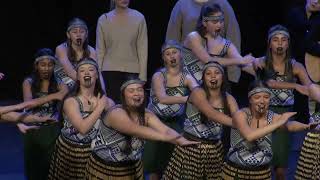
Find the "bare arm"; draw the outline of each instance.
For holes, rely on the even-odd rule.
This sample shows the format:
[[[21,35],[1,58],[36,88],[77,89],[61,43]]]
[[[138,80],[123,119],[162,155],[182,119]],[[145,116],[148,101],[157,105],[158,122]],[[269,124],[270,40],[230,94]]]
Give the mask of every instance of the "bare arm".
[[[186,76],[185,85],[186,86],[188,87],[191,92],[195,87],[199,86],[197,82],[191,75],[187,74]]]
[[[41,97],[29,100],[22,103],[21,104],[23,107],[28,109],[36,107],[51,101],[56,100],[62,100],[68,92],[68,86],[62,83],[58,85],[58,87],[59,91],[55,93],[52,93],[46,96]]]
[[[237,103],[235,99],[232,95],[228,94],[227,95],[227,101],[229,108],[231,116],[239,110],[238,104]]]
[[[157,98],[161,104],[181,104],[186,102],[188,97],[186,96],[181,97],[173,96],[168,96],[166,93],[164,85],[164,78],[161,72],[157,72],[153,75],[152,80],[152,87],[155,94]]]
[[[211,57],[205,48],[202,44],[202,39],[200,35],[196,32],[191,32],[187,37],[185,41],[185,46],[192,50],[192,51],[195,55],[201,62],[206,63],[209,61],[216,61],[222,65],[224,66],[235,65],[240,65],[247,64],[253,61],[253,58],[252,58],[248,56],[248,58],[236,57],[225,58],[215,57]],[[233,44],[229,46],[231,47],[227,50],[230,51],[237,51]]]
[[[105,107],[107,100],[105,96],[102,96],[98,101],[98,102],[94,110],[88,117],[84,118],[81,115],[80,109],[78,104],[76,100],[73,98],[69,98],[65,100],[63,107],[63,111],[67,117],[68,117],[74,128],[78,130],[81,134],[85,134],[89,132],[89,131],[100,117],[101,114]]]
[[[284,113],[283,116],[276,116],[276,119],[278,120],[274,120],[270,125],[267,125],[263,127],[254,129],[250,127],[247,121],[247,116],[244,112],[240,110],[234,114],[233,119],[236,127],[240,132],[241,135],[248,141],[253,141],[257,139],[265,136],[281,126],[286,123],[289,118],[290,117],[294,115],[296,113]]]
[[[189,98],[190,102],[198,108],[200,112],[201,112],[210,120],[223,124],[228,126],[232,126],[232,118],[228,116],[223,113],[216,110],[212,108],[207,99],[204,90],[201,88],[195,88],[192,92]]]
[[[108,114],[103,121],[108,125],[120,132],[132,136],[134,136],[145,139],[160,141],[166,141],[168,140],[164,134],[146,126],[142,126],[138,124],[133,122],[124,110],[120,108],[116,108],[109,112]]]
[[[311,84],[309,87],[309,94],[311,99],[313,99],[319,103],[320,103],[320,86],[315,84]]]
[[[40,117],[36,115],[23,113],[17,112],[11,112],[1,115],[1,120],[3,120],[11,122],[22,122],[26,123],[35,122],[44,122],[51,119],[48,118],[50,117]]]
[[[58,60],[62,66],[64,70],[68,77],[75,81],[77,80],[76,72],[73,67],[68,58],[67,54],[67,50],[65,46],[63,45],[59,45],[56,49],[56,56]]]

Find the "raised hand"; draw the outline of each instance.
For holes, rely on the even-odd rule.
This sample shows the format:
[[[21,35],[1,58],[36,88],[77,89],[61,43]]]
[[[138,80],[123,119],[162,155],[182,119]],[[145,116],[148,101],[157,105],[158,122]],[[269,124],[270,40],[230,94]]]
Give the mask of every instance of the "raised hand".
[[[282,121],[283,125],[284,124],[293,116],[298,112],[286,112],[282,114],[281,114],[279,118],[279,121]]]
[[[246,65],[254,62],[255,60],[255,58],[250,54],[247,55],[242,58],[242,61],[240,61],[240,65]]]
[[[309,123],[306,129],[307,130],[313,130],[317,128],[320,123],[320,122],[313,122]]]
[[[181,146],[187,146],[191,145],[200,144],[200,142],[187,140],[187,139],[182,136],[181,137],[177,139],[177,144]]]

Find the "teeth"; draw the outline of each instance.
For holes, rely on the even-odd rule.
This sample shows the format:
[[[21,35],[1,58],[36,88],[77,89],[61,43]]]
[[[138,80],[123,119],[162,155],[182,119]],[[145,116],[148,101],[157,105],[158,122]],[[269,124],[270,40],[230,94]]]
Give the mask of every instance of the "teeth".
[[[90,76],[86,76],[85,75],[84,80],[91,80],[91,77]]]
[[[82,39],[77,39],[76,41],[78,45],[81,45]]]
[[[217,80],[213,80],[211,81],[210,82],[210,83],[215,85],[216,83],[217,85]]]

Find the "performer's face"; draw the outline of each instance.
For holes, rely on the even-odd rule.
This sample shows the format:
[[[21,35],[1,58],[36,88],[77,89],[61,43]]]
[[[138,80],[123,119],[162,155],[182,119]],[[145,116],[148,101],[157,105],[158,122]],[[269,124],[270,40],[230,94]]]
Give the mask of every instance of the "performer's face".
[[[94,86],[97,79],[98,79],[98,75],[97,70],[94,65],[88,64],[84,64],[80,66],[77,72],[78,79],[80,83],[80,85],[82,85],[87,88]]]
[[[167,66],[171,67],[175,67],[180,65],[181,53],[179,49],[175,48],[170,48],[166,50],[163,53],[164,64]]]
[[[114,0],[115,2],[116,7],[123,8],[127,8],[129,6],[130,0]]]
[[[87,30],[85,28],[81,27],[74,27],[76,28],[72,28],[69,32],[68,30],[67,35],[68,39],[70,39],[73,45],[80,46],[82,46],[85,41],[87,38]]]
[[[307,9],[312,12],[320,11],[320,4],[318,0],[307,0]]]
[[[124,95],[126,103],[129,107],[136,108],[141,107],[139,106],[143,105],[144,99],[144,90],[143,85],[139,84],[129,84],[124,90]]]
[[[207,29],[207,33],[214,37],[216,37],[222,33],[223,32],[224,24],[224,20],[208,20],[210,21],[206,21],[202,22],[205,24],[203,24],[206,28]],[[213,14],[211,15],[213,16],[223,16],[222,12],[217,12]]]
[[[51,60],[47,58],[43,59],[38,62],[37,61],[36,68],[39,74],[41,80],[42,79],[50,79],[50,78],[52,75],[54,67],[54,62]]]
[[[272,53],[277,55],[281,55],[285,54],[288,48],[289,44],[289,40],[287,36],[283,34],[277,34],[273,36],[270,41],[270,46]]]
[[[250,105],[253,110],[258,113],[266,113],[268,109],[270,101],[270,94],[265,92],[261,92],[259,93],[253,94],[249,99]]]
[[[217,89],[221,87],[223,80],[223,75],[221,71],[216,67],[209,67],[205,70],[204,75],[204,82],[208,88],[209,89]]]

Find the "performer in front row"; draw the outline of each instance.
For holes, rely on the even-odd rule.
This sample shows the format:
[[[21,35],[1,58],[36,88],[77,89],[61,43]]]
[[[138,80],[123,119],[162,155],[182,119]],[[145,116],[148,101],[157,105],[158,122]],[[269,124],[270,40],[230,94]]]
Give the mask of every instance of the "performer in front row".
[[[227,155],[226,161],[224,164],[222,175],[222,179],[227,180],[232,180],[236,179],[243,180],[252,179],[267,180],[271,180],[271,162],[273,154],[271,146],[272,140],[272,132],[279,128],[285,128],[289,131],[299,131],[316,128],[317,124],[305,124],[295,121],[289,121],[288,123],[289,118],[296,114],[295,112],[287,112],[280,114],[273,113],[269,108],[271,97],[271,91],[263,85],[261,81],[255,81],[249,89],[248,97],[249,99],[249,107],[243,108],[233,115],[233,122],[236,129],[231,129],[231,147]]]
[[[197,142],[187,140],[175,131],[162,123],[155,114],[145,108],[145,95],[143,86],[145,82],[138,79],[134,78],[123,83],[120,89],[122,104],[114,107],[109,110],[103,120],[100,126],[100,130],[94,144],[94,148],[86,169],[86,179],[93,180],[103,179],[116,180],[123,180],[128,179],[143,180],[143,169],[141,160],[144,144],[144,139],[168,142],[182,146],[196,144]]]
[[[85,58],[79,62],[76,68],[77,74],[77,80],[74,91],[69,94],[65,100],[63,106],[64,126],[61,131],[61,133],[56,142],[55,150],[52,157],[48,179],[54,179],[58,180],[63,179],[84,179],[85,167],[91,152],[91,146],[92,140],[96,138],[100,121],[101,115],[103,111],[114,105],[113,101],[105,96],[105,94],[101,86],[99,77],[98,68],[96,61],[90,58]]]

